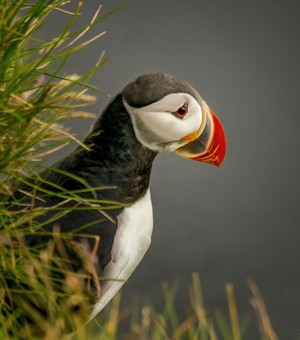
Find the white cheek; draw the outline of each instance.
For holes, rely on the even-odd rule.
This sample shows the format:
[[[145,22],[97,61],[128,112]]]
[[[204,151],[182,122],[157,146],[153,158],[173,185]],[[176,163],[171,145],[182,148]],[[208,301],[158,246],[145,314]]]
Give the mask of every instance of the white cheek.
[[[151,149],[159,151],[166,150],[173,151],[186,143],[181,142],[181,138],[199,129],[202,121],[202,109],[198,102],[191,96],[187,94],[173,94],[164,98],[160,101],[146,107],[137,109],[129,106],[125,103],[124,104],[131,117],[136,136],[141,143]],[[189,111],[185,118],[182,119],[178,117],[173,113],[185,102],[188,102]]]
[[[202,114],[200,106],[196,111],[190,109],[189,113],[186,117],[182,119],[178,117],[174,114],[169,112],[144,112],[136,117],[139,122],[143,125],[147,127],[151,132],[157,136],[156,142],[163,143],[181,140],[182,137],[192,132],[196,131],[199,127],[201,123],[202,118]]]

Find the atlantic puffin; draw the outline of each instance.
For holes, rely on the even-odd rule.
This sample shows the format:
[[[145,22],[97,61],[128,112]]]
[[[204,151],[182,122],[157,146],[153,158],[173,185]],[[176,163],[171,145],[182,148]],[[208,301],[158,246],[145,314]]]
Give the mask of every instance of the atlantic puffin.
[[[56,165],[56,169],[46,175],[46,182],[71,190],[78,189],[80,193],[81,183],[75,178],[81,178],[92,188],[106,187],[106,190],[96,190],[92,193],[99,199],[121,202],[123,206],[109,212],[109,217],[103,221],[103,216],[99,210],[71,210],[54,223],[63,232],[67,232],[71,229],[76,230],[85,226],[84,235],[97,235],[101,241],[97,251],[97,264],[101,273],[101,293],[94,305],[90,320],[102,310],[128,279],[142,259],[150,245],[153,226],[152,206],[149,185],[152,165],[156,155],[163,150],[173,152],[185,158],[220,166],[225,156],[226,144],[223,127],[213,112],[192,86],[172,75],[164,73],[153,73],[140,76],[128,85],[110,101],[84,141],[89,149],[80,147]],[[45,230],[51,230],[54,224],[51,220],[51,215],[41,216]],[[49,197],[45,196],[42,205],[52,206],[58,203],[59,197]],[[67,172],[73,174],[72,178],[66,175]],[[87,238],[86,242],[92,242],[91,238]],[[34,242],[39,242],[37,236]]]

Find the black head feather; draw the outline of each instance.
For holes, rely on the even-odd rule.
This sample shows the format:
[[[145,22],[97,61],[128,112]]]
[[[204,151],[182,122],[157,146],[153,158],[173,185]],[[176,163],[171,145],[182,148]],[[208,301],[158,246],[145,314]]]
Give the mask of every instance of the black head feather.
[[[130,83],[123,89],[122,94],[127,103],[131,106],[139,108],[144,106],[149,105],[161,99],[167,95],[173,93],[187,93],[193,96],[197,101],[202,100],[197,92],[192,86],[178,78],[172,75],[165,73],[149,73],[151,74],[146,74],[139,77],[137,79]]]

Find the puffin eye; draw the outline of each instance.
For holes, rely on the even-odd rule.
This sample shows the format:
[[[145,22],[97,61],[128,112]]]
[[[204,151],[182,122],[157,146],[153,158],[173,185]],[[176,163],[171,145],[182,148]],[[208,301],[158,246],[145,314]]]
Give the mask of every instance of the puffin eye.
[[[184,104],[180,107],[179,107],[175,113],[177,117],[182,118],[183,118],[187,115],[188,111],[188,106],[186,102],[185,104]]]

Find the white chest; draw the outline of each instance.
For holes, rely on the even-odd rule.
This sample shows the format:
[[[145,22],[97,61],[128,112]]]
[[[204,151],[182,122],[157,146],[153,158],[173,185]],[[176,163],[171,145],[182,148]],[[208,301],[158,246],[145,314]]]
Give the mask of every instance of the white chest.
[[[105,271],[105,275],[109,274],[111,278],[112,274],[119,279],[126,280],[131,274],[143,257],[147,250],[151,242],[151,239],[153,227],[153,221],[152,206],[149,188],[144,197],[132,206],[124,209],[124,210],[118,217],[118,228],[115,237],[111,255],[112,255],[112,260]],[[110,268],[113,264],[114,269]]]
[[[122,213],[118,217],[118,228],[115,236],[111,254],[111,261],[106,267],[102,275],[103,280],[101,284],[102,292],[100,299],[95,305],[91,317],[93,317],[102,310],[102,308],[106,305],[122,286],[124,283],[130,276],[142,259],[150,245],[153,227],[153,219],[152,206],[149,188],[143,198],[142,198],[133,205],[124,209]]]

